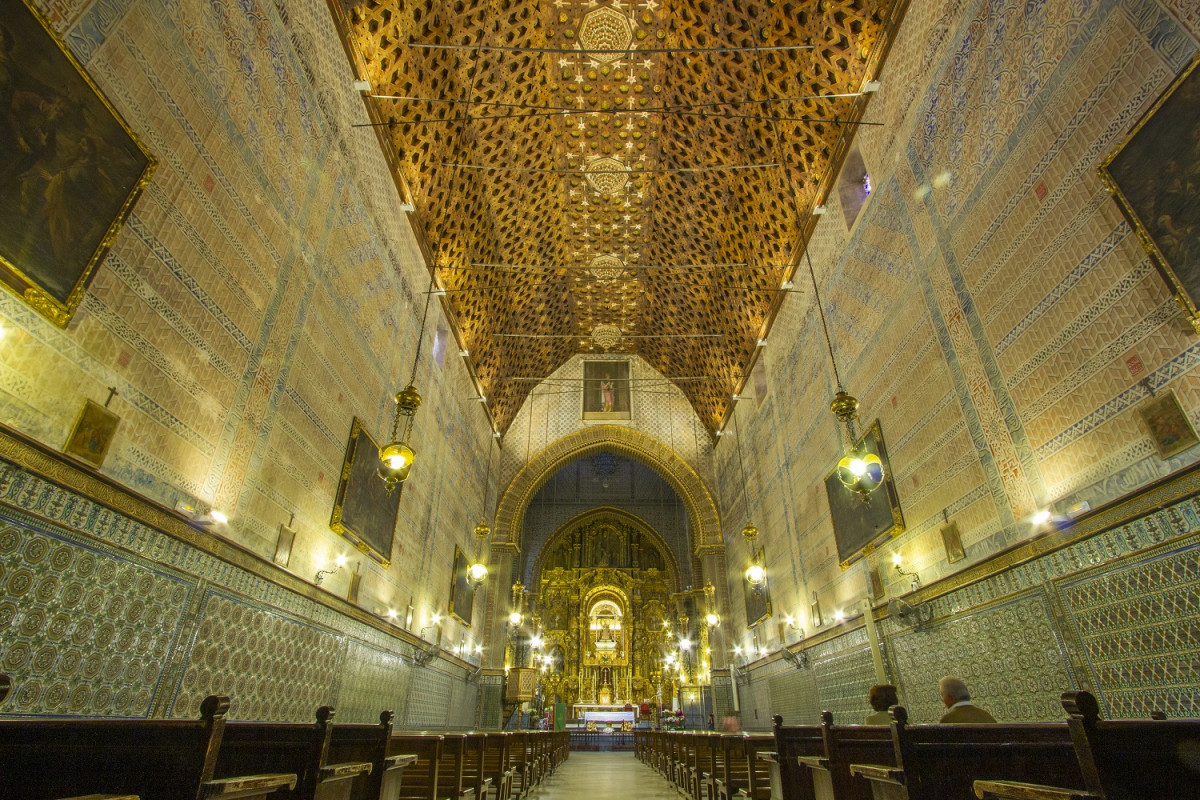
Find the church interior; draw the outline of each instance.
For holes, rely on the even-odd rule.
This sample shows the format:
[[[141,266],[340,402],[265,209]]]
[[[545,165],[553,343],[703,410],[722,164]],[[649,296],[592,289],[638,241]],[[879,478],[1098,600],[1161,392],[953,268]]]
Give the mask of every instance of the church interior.
[[[1045,725],[1072,764],[1090,734],[1156,719],[1193,786],[1200,785],[1200,5],[1183,0],[0,0],[0,766],[0,799],[22,797],[20,760],[84,731],[224,730],[227,742],[268,730],[386,730],[409,760],[339,777],[354,794],[325,794],[305,770],[228,766],[231,775],[289,772],[298,786],[240,787],[238,797],[469,797],[465,784],[445,789],[452,751],[478,800],[560,796],[731,797],[828,797],[927,797],[919,780],[852,770],[810,796],[802,748],[870,715],[872,686],[895,687],[877,733],[885,749],[939,729],[949,706],[978,703],[1000,726]],[[972,774],[1090,787],[1093,797],[1116,797],[1098,755],[1099,772]],[[521,752],[521,765],[485,777],[495,741]],[[84,784],[75,795],[178,796]],[[433,763],[422,795],[402,787]],[[976,784],[974,797],[1028,797]]]

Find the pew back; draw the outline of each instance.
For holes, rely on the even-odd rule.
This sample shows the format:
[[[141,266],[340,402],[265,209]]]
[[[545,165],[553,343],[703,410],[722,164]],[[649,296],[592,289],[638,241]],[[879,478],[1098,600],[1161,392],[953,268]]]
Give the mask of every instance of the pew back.
[[[812,781],[807,768],[801,766],[797,760],[801,757],[824,757],[824,742],[821,726],[814,725],[800,726],[784,726],[782,716],[776,715],[774,719],[775,754],[771,777],[771,788],[773,800],[815,800]]]

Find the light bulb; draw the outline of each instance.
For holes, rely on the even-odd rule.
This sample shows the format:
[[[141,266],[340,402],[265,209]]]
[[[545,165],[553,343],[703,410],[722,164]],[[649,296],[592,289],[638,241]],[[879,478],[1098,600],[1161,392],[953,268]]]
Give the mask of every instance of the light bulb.
[[[394,620],[398,618],[398,612],[394,609],[388,607],[386,614],[390,620]]]
[[[441,619],[440,613],[435,612],[432,616],[431,621],[432,619],[432,624],[436,625],[440,623]]]
[[[757,564],[753,564],[745,570],[745,577],[748,582],[756,586],[762,584],[766,578],[765,568]]]
[[[1043,509],[1034,514],[1031,519],[1032,524],[1036,526],[1045,524],[1051,520],[1051,512],[1047,509]]]
[[[336,557],[335,562],[338,567],[343,567],[347,562],[347,558],[344,554],[340,554]]]
[[[901,555],[898,553],[892,555],[893,564],[897,567],[901,565],[902,561]]]
[[[488,570],[485,564],[480,563],[476,563],[469,566],[467,572],[467,577],[469,582],[475,585],[482,584],[486,579],[488,575]]]
[[[691,640],[687,638],[684,638],[679,641],[679,645],[681,649],[685,650],[690,650],[692,644]]]
[[[508,619],[510,624],[514,626],[519,626],[522,622],[522,616],[519,612],[515,611],[509,615]]]
[[[849,466],[850,471],[856,476],[862,476],[866,471],[867,467],[865,461],[859,458],[855,458],[850,461]]]
[[[223,512],[216,510],[212,510],[209,514],[210,518],[215,522],[219,524],[226,524],[228,521],[228,516]]]
[[[535,649],[540,649],[543,643],[542,637],[538,636],[534,636],[530,641],[530,645]]]
[[[711,627],[716,627],[720,622],[720,617],[715,613],[711,612],[706,615],[705,619],[707,624]]]

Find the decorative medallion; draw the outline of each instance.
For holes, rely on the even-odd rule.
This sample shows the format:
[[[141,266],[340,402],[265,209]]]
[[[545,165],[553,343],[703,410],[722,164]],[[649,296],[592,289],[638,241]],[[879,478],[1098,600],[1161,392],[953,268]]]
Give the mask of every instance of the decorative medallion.
[[[615,348],[619,344],[622,337],[622,332],[620,328],[614,325],[602,324],[595,327],[592,332],[592,339],[595,345],[604,350],[610,350]]]
[[[625,265],[622,259],[614,255],[602,255],[594,257],[589,264],[590,273],[600,280],[607,281],[614,280],[620,277],[624,271]]]
[[[629,181],[629,167],[616,158],[608,157],[598,157],[590,160],[584,168],[584,172],[588,181],[595,190],[605,195],[614,195],[622,191]]]
[[[610,63],[621,57],[621,52],[610,52],[628,50],[633,40],[633,32],[629,20],[612,7],[606,7],[589,12],[584,18],[579,33],[580,47],[592,58],[599,62]]]

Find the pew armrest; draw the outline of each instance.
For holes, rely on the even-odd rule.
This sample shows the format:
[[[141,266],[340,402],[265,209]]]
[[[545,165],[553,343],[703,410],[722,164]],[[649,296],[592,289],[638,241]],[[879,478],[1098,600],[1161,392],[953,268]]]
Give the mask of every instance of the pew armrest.
[[[869,781],[899,785],[904,785],[904,770],[896,767],[874,764],[849,764],[849,774],[861,776]]]
[[[818,769],[826,771],[830,771],[830,763],[829,759],[823,756],[798,756],[797,761],[801,766],[813,769]]]
[[[982,800],[1098,800],[1099,795],[1080,789],[1070,789],[1009,781],[977,780],[973,783],[975,795]]]
[[[281,788],[293,789],[297,781],[296,774],[265,774],[212,780],[205,783],[202,788],[202,799],[207,800],[249,800],[266,797]]]
[[[343,763],[322,766],[318,774],[318,781],[322,783],[350,779],[362,775],[370,774],[373,766],[368,762],[347,762]]]
[[[416,762],[417,758],[417,754],[396,754],[385,758],[384,763],[384,770],[390,770],[409,766]]]
[[[127,794],[121,794],[117,795],[111,794],[91,794],[84,796],[79,796],[68,798],[62,798],[59,800],[140,800],[139,795]]]
[[[758,759],[765,762],[778,763],[777,753],[772,751],[761,751],[756,754]]]

